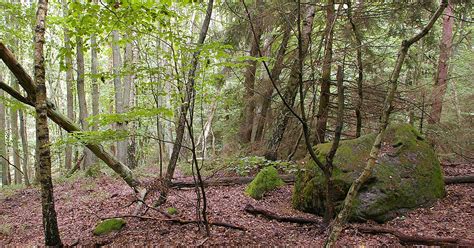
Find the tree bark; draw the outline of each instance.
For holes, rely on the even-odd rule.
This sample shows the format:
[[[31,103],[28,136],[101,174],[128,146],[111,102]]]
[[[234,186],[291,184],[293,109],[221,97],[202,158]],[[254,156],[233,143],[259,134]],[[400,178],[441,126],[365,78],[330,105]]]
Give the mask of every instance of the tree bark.
[[[11,136],[12,141],[12,145],[14,173],[14,183],[17,184],[21,184],[22,182],[22,171],[20,170],[21,166],[21,161],[19,147],[19,141],[18,118],[18,110],[11,108],[10,111]],[[11,76],[12,87],[17,90],[18,90],[19,86],[17,81],[12,77]]]
[[[115,113],[119,114],[123,113],[123,87],[121,78],[120,73],[120,68],[122,65],[119,42],[120,40],[120,36],[117,30],[112,31],[113,36],[112,47],[113,70],[114,78],[115,102]],[[126,163],[127,159],[127,145],[126,141],[117,141],[117,151],[116,155],[119,160]],[[116,130],[122,130],[124,123],[116,123]]]
[[[5,159],[2,159],[7,157],[6,146],[6,121],[5,117],[6,117],[5,107],[1,102],[0,105],[0,156],[4,157],[0,159],[0,166],[2,170],[2,186],[8,185],[10,184],[8,175],[9,171],[9,165]],[[0,89],[0,98],[4,98],[4,91]],[[0,74],[0,82],[3,82],[3,79],[1,71]]]
[[[74,72],[72,60],[72,54],[71,56],[72,51],[70,43],[70,32],[68,29],[64,29],[64,44],[66,51],[64,58],[64,62],[66,69],[66,94],[67,116],[69,119],[74,121],[74,107],[73,84],[74,79],[73,72]],[[72,147],[70,144],[66,144],[65,153],[65,169],[69,171],[71,169],[72,161]],[[68,5],[67,0],[63,0],[62,5],[63,3],[63,16],[66,17],[68,16]]]
[[[447,5],[447,0],[443,0],[441,4],[426,26],[418,33],[413,37],[408,40],[404,40],[401,45],[395,65],[389,80],[389,90],[387,93],[384,103],[376,138],[372,146],[367,163],[363,171],[353,183],[348,191],[341,210],[334,220],[330,229],[330,232],[325,242],[325,247],[334,247],[338,237],[342,230],[352,208],[353,202],[357,196],[359,189],[367,180],[369,178],[376,163],[381,146],[385,131],[389,123],[389,118],[393,108],[392,103],[397,89],[399,76],[406,56],[411,45],[418,41],[428,33]]]
[[[26,125],[27,127],[27,119],[26,119],[22,110],[19,111],[20,130],[20,134],[23,152],[23,158],[22,156],[23,164],[22,162],[23,177],[25,185],[28,186],[30,185],[29,172],[28,166],[29,164],[29,150],[28,143]]]
[[[267,118],[271,104],[272,100],[272,96],[274,92],[274,88],[269,79],[265,83],[268,85],[267,88],[263,94],[262,98],[261,109],[261,113],[258,119],[257,127],[255,137],[255,141],[262,141],[264,134],[264,129]],[[271,75],[272,79],[278,82],[282,70],[284,66],[284,59],[288,45],[288,42],[290,38],[291,32],[291,25],[287,24],[284,29],[282,40],[278,51],[276,55],[275,62],[272,69]]]
[[[39,179],[40,183],[43,220],[43,226],[45,238],[45,245],[48,246],[60,247],[62,244],[59,233],[54,202],[53,187],[51,175],[51,159],[47,113],[47,98],[45,82],[45,70],[44,63],[43,48],[45,41],[45,25],[48,1],[46,0],[38,0],[38,9],[36,15],[35,40],[35,52],[34,61],[35,67],[34,74],[36,89],[35,101],[36,111],[36,134],[39,173],[40,173]]]
[[[253,59],[246,61],[248,65],[245,72],[244,87],[244,95],[243,100],[244,104],[243,119],[241,123],[240,130],[240,135],[241,143],[246,144],[250,143],[252,134],[253,125],[255,114],[255,82],[257,67],[257,61]],[[249,34],[249,36],[251,47],[249,55],[255,58],[259,57],[258,51],[260,46],[260,42],[262,34],[262,20],[261,14],[263,6],[263,0],[256,0],[255,17],[257,18],[254,18],[256,27],[255,34],[256,37],[253,37],[253,34]]]
[[[267,145],[267,150],[265,153],[265,157],[270,160],[277,160],[277,152],[291,115],[290,111],[286,105],[282,104],[279,108],[276,123],[273,129],[271,138]],[[296,95],[298,91],[299,81],[299,63],[297,59],[292,65],[289,80],[283,91],[283,98],[291,109],[294,106]],[[302,45],[302,59],[306,58],[310,41],[315,13],[315,6],[312,5],[307,8],[304,19],[301,45]]]
[[[453,33],[453,23],[454,21],[452,4],[448,0],[448,5],[444,11],[442,29],[442,36],[439,48],[440,48],[440,51],[438,63],[438,67],[435,85],[433,89],[432,96],[432,102],[430,118],[427,119],[430,124],[435,124],[440,122],[441,118],[443,103],[444,96],[447,88],[448,78],[448,62],[450,57],[452,45]]]
[[[86,98],[84,78],[85,78],[84,58],[83,49],[83,41],[82,37],[78,36],[76,38],[76,44],[77,48],[76,52],[77,66],[77,90],[79,110],[79,121],[83,130],[88,130],[88,125],[86,119],[88,116],[88,112]],[[81,169],[85,169],[89,167],[92,163],[92,154],[86,147],[84,150],[84,158],[83,163]]]
[[[333,38],[334,28],[336,17],[334,6],[334,0],[329,0],[326,10],[326,21],[325,38],[324,55],[322,64],[321,83],[320,97],[319,101],[317,117],[316,130],[316,137],[315,144],[324,143],[329,109],[330,97],[331,76],[332,54]]]
[[[359,31],[352,17],[351,0],[347,0],[346,2],[348,5],[348,17],[353,33],[355,41],[356,49],[357,71],[357,93],[358,97],[357,102],[355,107],[356,121],[356,137],[360,137],[361,133],[362,125],[362,115],[361,111],[363,100],[363,74],[362,49],[362,36]],[[359,7],[358,12],[363,11],[362,7],[362,3]]]
[[[19,92],[15,90],[6,84],[2,83],[0,85],[1,88],[16,99],[28,105],[35,107],[36,85],[28,74],[15,58],[11,51],[6,48],[4,44],[0,42],[0,57],[19,81],[21,86],[23,87],[26,92],[29,92],[27,97],[22,96]],[[140,192],[141,190],[139,181],[135,177],[130,169],[122,163],[115,157],[104,149],[101,144],[87,143],[86,145],[93,153],[113,170],[136,192]],[[82,132],[83,130],[71,120],[63,115],[55,108],[54,104],[48,101],[47,105],[48,117],[64,129],[70,133],[77,132]]]
[[[92,115],[95,116],[99,114],[99,87],[97,78],[98,74],[98,65],[97,46],[98,48],[97,40],[97,36],[96,34],[92,34],[90,40],[90,45],[91,45],[90,49],[91,55],[91,70],[92,78],[91,76],[92,87],[92,91],[91,95],[92,99]],[[98,129],[98,125],[94,125],[90,127],[92,131],[97,131]],[[97,162],[97,157],[93,156],[91,160],[92,164]],[[98,4],[97,0],[93,0],[93,4]]]

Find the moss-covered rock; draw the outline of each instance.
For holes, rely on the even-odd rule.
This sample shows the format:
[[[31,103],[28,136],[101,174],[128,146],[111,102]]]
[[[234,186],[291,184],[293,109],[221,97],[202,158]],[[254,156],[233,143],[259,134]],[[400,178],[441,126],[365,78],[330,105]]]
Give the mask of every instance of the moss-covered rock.
[[[114,219],[109,219],[102,221],[96,225],[96,226],[93,231],[94,236],[95,235],[102,235],[107,234],[111,232],[120,230],[125,226],[126,222],[124,219],[120,218],[112,218]]]
[[[265,193],[285,184],[279,176],[278,172],[273,166],[269,166],[264,168],[258,173],[254,179],[246,188],[245,193],[251,197],[255,199],[261,199]]]
[[[178,210],[177,209],[173,207],[170,207],[166,209],[167,213],[171,215],[174,215],[178,213]]]
[[[441,166],[433,149],[412,126],[405,124],[397,124],[389,127],[386,132],[381,152],[371,176],[366,184],[362,186],[359,194],[354,204],[350,220],[359,221],[370,219],[380,222],[385,222],[410,209],[430,204],[435,200],[444,196],[445,192]],[[336,153],[334,161],[335,168],[332,178],[336,187],[332,196],[338,210],[352,182],[358,177],[365,166],[370,150],[375,138],[375,134],[369,134],[353,140],[342,141]],[[307,212],[323,215],[325,210],[324,183],[324,178],[320,170],[311,160],[297,174],[293,196],[293,206],[297,209]],[[331,143],[316,145],[315,149],[320,159],[324,161],[326,154],[330,151]]]

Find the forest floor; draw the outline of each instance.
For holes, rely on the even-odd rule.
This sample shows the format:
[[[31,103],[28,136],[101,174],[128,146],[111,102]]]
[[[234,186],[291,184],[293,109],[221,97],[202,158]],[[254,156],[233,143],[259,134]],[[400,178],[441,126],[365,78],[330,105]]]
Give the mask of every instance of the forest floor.
[[[211,227],[211,236],[207,240],[194,224],[181,224],[152,220],[143,220],[136,218],[126,218],[127,224],[121,231],[98,237],[92,234],[93,227],[101,218],[131,214],[135,207],[130,205],[134,199],[132,192],[124,182],[114,177],[102,176],[98,178],[81,178],[56,183],[55,192],[57,214],[61,236],[64,244],[85,246],[108,245],[147,245],[196,246],[200,245],[237,246],[247,245],[270,246],[300,246],[317,247],[322,245],[327,230],[320,224],[305,225],[278,222],[245,213],[244,208],[248,203],[285,216],[297,216],[311,218],[320,222],[322,218],[291,209],[292,184],[282,187],[268,194],[260,202],[244,195],[244,185],[228,187],[211,187],[207,189],[209,220],[219,221],[245,227],[247,231],[243,231],[222,227]],[[396,237],[389,234],[364,234],[357,231],[359,225],[372,225],[393,228],[410,235],[462,238],[474,241],[474,184],[447,185],[447,195],[430,207],[417,209],[382,225],[373,223],[351,224],[346,228],[338,242],[342,246],[380,246],[384,245],[396,247],[402,246]],[[43,242],[40,196],[38,188],[28,188],[9,192],[0,191],[0,247],[9,246],[41,246]],[[170,191],[169,200],[162,208],[175,207],[178,211],[176,217],[183,219],[195,219],[195,195],[193,189],[183,190],[175,190]],[[445,175],[459,175],[474,174],[474,166],[466,164],[454,166],[444,166]],[[149,210],[147,216],[158,218],[165,218],[159,213]]]

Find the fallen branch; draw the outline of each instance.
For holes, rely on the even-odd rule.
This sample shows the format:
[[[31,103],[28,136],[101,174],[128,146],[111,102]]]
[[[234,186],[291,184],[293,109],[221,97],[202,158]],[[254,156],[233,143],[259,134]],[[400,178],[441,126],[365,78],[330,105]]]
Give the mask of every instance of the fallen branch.
[[[388,228],[380,227],[358,227],[357,230],[363,233],[376,234],[389,234],[393,235],[398,238],[402,245],[416,245],[439,246],[463,246],[470,247],[474,246],[474,242],[467,240],[455,238],[446,238],[430,237],[414,235],[412,236],[405,234],[397,230]]]
[[[205,187],[214,186],[227,186],[238,185],[247,184],[251,182],[254,178],[255,177],[223,177],[221,178],[214,179],[210,180],[207,180],[203,182]],[[171,185],[172,188],[194,188],[196,184],[192,181],[173,181]],[[283,175],[285,176],[280,176],[282,180],[286,183],[294,183],[295,179],[294,175]]]
[[[117,218],[137,218],[145,220],[150,220],[159,221],[170,222],[184,225],[187,224],[197,224],[200,222],[196,220],[187,220],[170,218],[166,219],[150,217],[149,216],[131,215],[122,215],[120,216],[115,216],[111,217],[101,218],[103,220]],[[208,222],[209,225],[225,227],[238,230],[245,231],[246,231],[246,228],[228,223],[222,222]]]
[[[455,184],[470,183],[474,183],[474,175],[469,175],[465,176],[449,176],[444,178],[445,184]]]
[[[269,219],[276,220],[280,222],[285,222],[303,224],[320,224],[320,221],[308,218],[298,217],[296,217],[280,216],[274,213],[264,209],[255,207],[250,204],[247,204],[244,209],[247,212],[254,215],[261,215],[266,218]]]

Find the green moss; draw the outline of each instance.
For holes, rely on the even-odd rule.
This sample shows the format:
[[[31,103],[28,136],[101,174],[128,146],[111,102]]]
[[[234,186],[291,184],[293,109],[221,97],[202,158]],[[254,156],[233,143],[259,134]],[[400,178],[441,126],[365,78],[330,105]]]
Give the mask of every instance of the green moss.
[[[261,199],[265,193],[285,184],[279,176],[278,172],[273,166],[269,166],[264,168],[258,173],[254,179],[246,188],[245,193],[251,197],[255,199]]]
[[[371,176],[366,184],[361,188],[360,193],[354,204],[351,219],[356,220],[372,219],[381,222],[391,219],[397,215],[415,207],[426,205],[445,195],[442,171],[435,152],[432,148],[413,127],[407,124],[391,125],[386,131],[381,154]],[[353,140],[342,141],[334,159],[335,170],[332,177],[335,187],[333,194],[333,200],[338,204],[342,202],[352,182],[358,177],[365,166],[372,145],[375,139],[375,134],[369,134]],[[325,203],[324,188],[325,182],[320,169],[309,159],[307,163],[297,174],[292,202],[294,207],[303,211],[323,215]],[[318,157],[324,161],[326,156],[332,144],[322,144],[315,147]]]
[[[173,207],[170,207],[166,209],[167,213],[171,215],[174,215],[178,213],[178,210],[177,209]]]
[[[112,219],[109,219],[102,221],[95,226],[93,233],[95,235],[102,235],[107,234],[111,232],[121,230],[126,223],[126,221],[124,219],[120,218],[116,218]]]

